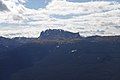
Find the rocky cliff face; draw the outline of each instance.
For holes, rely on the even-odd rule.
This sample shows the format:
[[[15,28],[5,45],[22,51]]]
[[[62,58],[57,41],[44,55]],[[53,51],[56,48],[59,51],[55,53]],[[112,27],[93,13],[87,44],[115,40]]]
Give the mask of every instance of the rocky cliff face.
[[[41,34],[39,38],[39,39],[46,40],[60,40],[71,39],[80,38],[80,37],[79,33],[74,33],[66,31],[59,29],[54,29],[52,30],[51,29],[41,32]]]

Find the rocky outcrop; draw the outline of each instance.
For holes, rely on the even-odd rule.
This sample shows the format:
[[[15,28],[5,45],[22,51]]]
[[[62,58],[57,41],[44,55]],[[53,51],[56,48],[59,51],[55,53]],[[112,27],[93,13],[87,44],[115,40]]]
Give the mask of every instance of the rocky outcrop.
[[[80,33],[74,33],[67,31],[66,31],[59,29],[51,29],[41,32],[39,39],[44,40],[61,40],[70,39],[81,38],[79,34]]]

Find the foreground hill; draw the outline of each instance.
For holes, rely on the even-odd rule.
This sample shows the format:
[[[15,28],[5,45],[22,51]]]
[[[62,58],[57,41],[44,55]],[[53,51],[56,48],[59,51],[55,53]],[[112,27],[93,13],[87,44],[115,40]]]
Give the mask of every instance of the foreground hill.
[[[73,33],[67,34],[68,32],[63,32],[59,34],[51,34],[51,33],[55,33],[53,32],[57,30],[49,30],[50,32],[49,36],[47,35],[47,36],[51,38],[40,38],[40,37],[35,39],[27,38],[19,38],[9,39],[1,37],[0,41],[2,46],[0,46],[0,80],[119,80],[120,78],[120,36],[107,36],[99,37],[101,36],[84,37],[80,37],[80,36],[75,38]],[[64,33],[68,36],[72,34],[74,38],[70,38],[65,36],[63,38]],[[54,36],[53,40],[51,35],[52,35]],[[43,34],[41,34],[42,37],[44,35]],[[45,33],[44,33],[45,36],[47,34]],[[57,37],[58,38],[60,39],[58,41]],[[5,43],[2,42],[6,41],[5,42]],[[62,33],[62,38],[61,36]]]

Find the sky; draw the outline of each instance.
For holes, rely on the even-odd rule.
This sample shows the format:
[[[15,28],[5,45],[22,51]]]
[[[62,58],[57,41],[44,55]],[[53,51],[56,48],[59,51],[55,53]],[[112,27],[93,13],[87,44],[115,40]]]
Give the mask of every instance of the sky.
[[[47,4],[51,1],[49,0],[28,0],[26,4],[25,3],[26,7],[34,9],[43,8],[47,5],[49,5]]]
[[[73,32],[80,32],[78,33],[82,36],[91,36],[95,35],[106,36],[111,36],[120,35],[120,2],[119,0],[113,1],[111,0],[107,1],[109,0],[90,1],[86,0],[82,1],[76,0],[45,0],[47,1],[41,0],[0,0],[0,36],[12,38],[15,37],[37,37],[39,36],[41,31],[43,31],[47,29],[61,29]]]
[[[51,2],[51,0],[28,0],[26,4],[25,3],[26,7],[34,9],[33,8],[35,9],[42,8],[43,8],[47,5],[48,5],[49,2]],[[75,2],[85,2],[94,1],[92,0],[68,0],[66,1]],[[115,1],[120,2],[120,0],[104,0],[107,1]]]

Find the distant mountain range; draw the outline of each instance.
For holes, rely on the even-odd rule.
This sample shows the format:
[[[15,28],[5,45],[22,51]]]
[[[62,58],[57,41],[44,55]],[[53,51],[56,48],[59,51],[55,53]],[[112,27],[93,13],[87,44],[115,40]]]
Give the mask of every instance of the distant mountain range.
[[[77,33],[72,33],[67,31],[59,30],[54,30],[56,29],[50,30],[51,29],[45,31],[44,30],[38,38],[31,38],[19,37],[11,39],[0,37],[0,80],[119,80],[120,78],[120,36],[100,36],[82,37]]]

